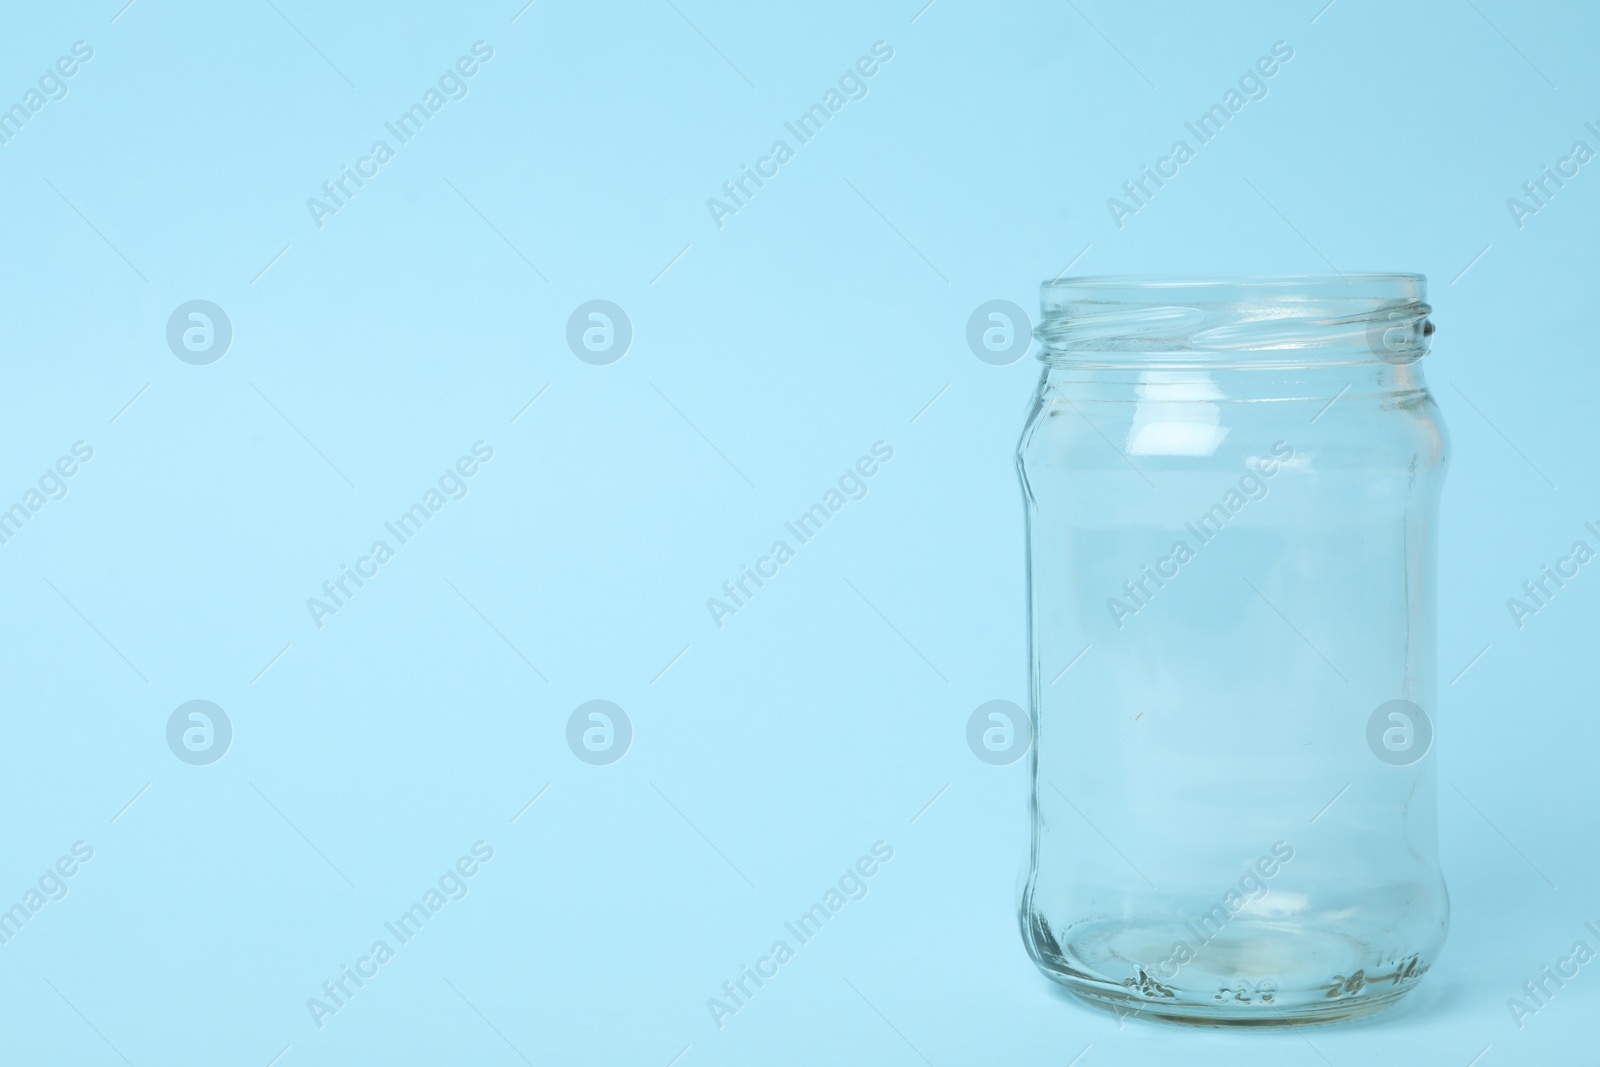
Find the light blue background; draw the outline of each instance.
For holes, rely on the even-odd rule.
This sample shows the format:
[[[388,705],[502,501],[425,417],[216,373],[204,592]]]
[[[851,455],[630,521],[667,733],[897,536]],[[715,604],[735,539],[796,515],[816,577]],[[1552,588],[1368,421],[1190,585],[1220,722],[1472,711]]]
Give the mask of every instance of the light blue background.
[[[0,952],[0,1059],[19,1064],[641,1063],[1128,1064],[1151,1062],[1517,1064],[1593,1055],[1600,963],[1588,967],[1519,1032],[1504,1003],[1600,920],[1594,828],[1594,643],[1600,580],[1589,568],[1519,632],[1504,603],[1598,519],[1591,317],[1600,176],[1592,163],[1519,230],[1505,202],[1600,120],[1594,13],[1573,2],[1527,8],[1503,1],[1181,4],[901,2],[740,5],[693,1],[398,4],[101,2],[8,10],[0,43],[0,105],[16,100],[79,39],[95,56],[0,152],[6,226],[0,266],[0,498],[9,505],[80,438],[95,456],[0,552],[6,762],[0,905],[16,900],[79,839],[95,856]],[[1439,331],[1427,370],[1454,437],[1441,540],[1441,845],[1455,911],[1447,952],[1404,1008],[1363,1025],[1278,1034],[1183,1032],[1093,1013],[1053,990],[1024,955],[1014,920],[1015,881],[1026,850],[1025,767],[983,765],[964,744],[965,719],[984,700],[1026,701],[1022,513],[1012,453],[1038,363],[987,366],[965,347],[967,315],[991,298],[1037,309],[1037,285],[1073,263],[1073,273],[1412,270],[1428,273]],[[496,850],[469,887],[319,1030],[305,1005],[478,839]],[[304,605],[478,439],[495,458],[320,631]],[[1295,58],[1120,231],[1104,203],[1281,39]],[[720,631],[704,605],[879,439],[895,458]],[[495,58],[321,230],[305,205],[479,39]],[[879,839],[895,858],[721,1030],[705,1005]],[[705,204],[881,39],[895,54],[841,113],[719,230]],[[620,763],[589,767],[565,746],[567,715],[594,697],[625,707],[636,735]],[[567,315],[596,297],[626,308],[635,339],[620,363],[591,367],[566,348]],[[220,763],[189,767],[166,748],[166,718],[191,698],[219,703],[236,733]],[[166,347],[167,316],[191,298],[223,306],[235,338],[219,363],[191,367]]]

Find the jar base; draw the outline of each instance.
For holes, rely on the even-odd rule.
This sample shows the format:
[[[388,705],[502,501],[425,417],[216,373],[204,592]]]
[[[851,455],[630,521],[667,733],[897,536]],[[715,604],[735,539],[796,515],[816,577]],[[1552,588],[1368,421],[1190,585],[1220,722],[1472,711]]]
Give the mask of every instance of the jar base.
[[[1382,1012],[1393,1006],[1411,990],[1407,987],[1321,1003],[1301,1004],[1279,1008],[1269,1004],[1224,1006],[1209,1002],[1148,998],[1129,994],[1127,990],[1051,974],[1052,979],[1064,986],[1081,1002],[1097,1009],[1112,1012],[1120,1018],[1136,1018],[1191,1026],[1225,1028],[1266,1028],[1336,1023]]]
[[[1287,930],[1281,925],[1234,922],[1225,932],[1175,960],[1171,949],[1185,937],[1195,941],[1192,929],[1175,930],[1164,925],[1133,930],[1120,923],[1075,928],[1066,945],[1033,942],[1035,961],[1046,976],[1064,986],[1080,1000],[1121,1016],[1192,1025],[1226,1027],[1271,1027],[1336,1022],[1386,1010],[1406,995],[1429,968],[1418,953],[1377,951],[1347,936],[1315,930]]]

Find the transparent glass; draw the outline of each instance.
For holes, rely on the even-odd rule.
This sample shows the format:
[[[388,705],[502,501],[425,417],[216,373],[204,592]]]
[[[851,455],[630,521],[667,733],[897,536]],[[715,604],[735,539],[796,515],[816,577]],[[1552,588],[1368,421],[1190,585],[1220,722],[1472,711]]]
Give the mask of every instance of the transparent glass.
[[[1449,903],[1437,860],[1433,742],[1436,513],[1448,442],[1418,363],[1433,333],[1421,275],[1337,275],[1215,279],[1070,278],[1043,285],[1042,375],[1017,454],[1027,510],[1032,714],[1031,857],[1019,908],[1024,944],[1042,971],[1086,1000],[1128,1014],[1199,1024],[1268,1025],[1337,1019],[1378,1010],[1403,996],[1433,964],[1446,936]]]

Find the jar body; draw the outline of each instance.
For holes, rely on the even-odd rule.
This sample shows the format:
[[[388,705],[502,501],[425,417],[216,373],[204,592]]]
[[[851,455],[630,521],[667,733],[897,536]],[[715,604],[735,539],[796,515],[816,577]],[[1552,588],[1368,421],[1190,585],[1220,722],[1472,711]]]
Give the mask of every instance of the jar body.
[[[1084,998],[1126,1013],[1208,1024],[1266,1025],[1359,1015],[1394,1002],[1428,970],[1444,942],[1449,904],[1437,861],[1434,764],[1434,554],[1437,507],[1446,449],[1442,426],[1415,360],[1264,361],[1234,351],[1225,365],[1185,365],[1182,359],[1048,360],[1018,451],[1028,519],[1033,728],[1031,861],[1019,912],[1025,944],[1040,969]]]

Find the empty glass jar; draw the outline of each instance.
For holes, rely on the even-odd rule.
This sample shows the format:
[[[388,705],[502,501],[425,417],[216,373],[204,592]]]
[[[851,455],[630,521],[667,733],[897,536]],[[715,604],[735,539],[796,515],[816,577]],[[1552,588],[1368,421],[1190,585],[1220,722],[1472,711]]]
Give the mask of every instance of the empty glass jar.
[[[1084,999],[1127,1013],[1193,1023],[1259,1025],[1334,1019],[1374,1011],[1405,995],[1437,959],[1448,924],[1448,899],[1437,861],[1433,743],[1436,514],[1447,439],[1418,364],[1432,333],[1421,275],[1333,275],[1202,279],[1068,278],[1043,286],[1042,377],[1018,450],[1028,521],[1033,726],[1031,861],[1019,909],[1023,938],[1038,967]]]

